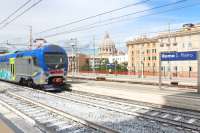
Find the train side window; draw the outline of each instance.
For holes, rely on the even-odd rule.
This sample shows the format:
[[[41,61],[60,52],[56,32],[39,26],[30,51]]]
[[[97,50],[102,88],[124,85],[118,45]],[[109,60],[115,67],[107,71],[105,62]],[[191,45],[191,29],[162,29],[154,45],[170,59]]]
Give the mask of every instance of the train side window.
[[[28,63],[31,64],[31,60],[32,59],[28,58]]]
[[[38,66],[38,61],[36,57],[33,57],[33,62],[34,66]]]
[[[11,75],[13,72],[12,73],[13,68],[13,64],[11,64]]]

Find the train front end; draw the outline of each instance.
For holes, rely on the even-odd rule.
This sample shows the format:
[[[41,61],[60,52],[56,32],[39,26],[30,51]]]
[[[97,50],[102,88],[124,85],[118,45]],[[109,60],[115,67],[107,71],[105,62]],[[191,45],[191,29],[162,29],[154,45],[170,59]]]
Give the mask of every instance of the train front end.
[[[45,90],[56,90],[63,89],[66,83],[66,79],[67,73],[68,64],[67,55],[64,49],[59,46],[55,45],[49,45],[45,47],[44,46],[43,52],[43,56],[44,62],[43,66],[44,70],[44,74],[43,79],[44,79],[46,84],[43,86]]]

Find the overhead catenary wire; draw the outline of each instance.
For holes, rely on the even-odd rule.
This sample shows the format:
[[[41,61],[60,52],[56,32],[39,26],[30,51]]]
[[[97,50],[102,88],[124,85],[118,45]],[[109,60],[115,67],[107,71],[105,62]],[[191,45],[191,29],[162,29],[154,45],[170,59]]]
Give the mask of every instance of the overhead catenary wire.
[[[106,24],[95,26],[87,28],[84,27],[86,26],[80,27],[79,27],[75,29],[68,31],[61,32],[59,33],[55,33],[50,35],[44,36],[42,37],[48,37],[46,38],[56,36],[58,35],[71,33],[76,32],[87,30],[101,26],[108,25],[114,23],[120,22],[120,21],[125,21],[123,20],[118,21]],[[171,10],[172,11],[185,8],[190,6],[194,6],[195,5],[191,5],[187,6],[184,6],[179,8],[167,10],[161,13],[167,12]],[[137,18],[141,18],[147,16],[159,14],[162,12],[158,13],[155,13],[141,16],[137,17],[134,17],[134,19]],[[181,2],[181,3],[186,1],[188,0],[181,0],[171,3],[168,4],[175,4]],[[95,24],[91,24],[88,26],[90,26]],[[85,29],[80,29],[80,28],[84,28]],[[162,4],[161,6],[163,6]],[[122,17],[121,15],[120,17]],[[116,20],[116,17],[115,18]]]
[[[12,19],[6,23],[1,27],[0,28],[1,29],[5,28],[5,27],[14,21],[18,18],[20,17],[31,9],[37,5],[44,0],[40,0],[36,2],[26,9],[21,13],[20,14],[16,16]]]
[[[29,0],[27,1],[18,8],[7,17],[0,22],[0,26],[1,25],[8,20],[19,11],[24,8],[27,4],[28,4],[33,0]]]
[[[152,0],[144,0],[142,1],[141,1],[127,5],[119,8],[108,11],[101,13],[100,13],[96,15],[91,16],[86,18],[82,18],[82,19],[71,22],[70,23],[54,27],[55,28],[48,29],[44,31],[42,31],[38,33],[35,34],[38,34],[43,32],[47,32],[47,30],[50,31],[48,30],[53,30],[53,29],[61,27],[59,26],[64,26],[65,25],[65,26],[77,23],[82,21],[96,17],[107,14],[122,10],[123,9],[124,9],[135,6],[146,3],[147,2]],[[21,38],[22,37],[19,37],[15,39]]]
[[[192,5],[187,6],[189,5],[185,6],[183,6],[179,8],[176,7],[175,9],[172,9],[164,11],[162,13],[170,11],[174,10],[172,11],[176,10],[183,9],[187,7],[190,7],[198,4],[192,4],[194,5],[190,4]],[[146,16],[153,15],[161,13],[161,12],[157,13],[154,13],[142,16],[139,16],[138,18]],[[97,26],[93,28],[99,27]],[[75,30],[74,32],[76,32]],[[147,32],[147,34],[148,34],[148,33]]]
[[[166,33],[168,32],[168,29],[163,30],[165,29],[161,30],[159,30],[146,32],[134,34],[134,36],[138,36],[151,34]],[[9,43],[9,45],[17,45],[24,46],[29,46],[27,45],[28,43],[29,42],[24,43],[26,42],[22,43]],[[174,32],[180,31],[180,28],[175,28],[173,29],[170,30]],[[67,41],[65,40],[60,40],[58,41],[54,41],[50,43],[57,43]],[[1,42],[0,44],[7,44],[7,42]],[[102,39],[98,38],[100,39],[96,39],[96,41],[100,41]],[[125,43],[128,41],[123,41],[125,42],[119,42],[121,43]],[[88,39],[86,38],[84,37],[84,39]],[[177,8],[175,9],[180,9],[178,8]],[[84,42],[89,42],[87,41],[86,41]],[[183,8],[185,8],[184,6]],[[81,42],[83,42],[82,40]]]
[[[142,33],[135,34],[134,36],[138,36],[143,35],[151,34],[166,33],[167,35],[168,29],[162,29],[164,30],[159,30],[146,32]],[[28,42],[18,43],[13,43],[1,42],[0,44],[6,44],[13,45],[28,46]],[[170,31],[176,32],[180,31],[180,28],[174,28],[169,30],[172,30]],[[49,43],[57,43],[63,41],[63,42],[67,40],[59,40],[61,41],[51,42]],[[124,41],[122,42],[116,42],[119,43],[125,43],[128,41]],[[97,41],[101,41],[100,37],[99,39],[94,39]],[[81,41],[82,43],[84,42],[82,41]],[[88,38],[83,38],[86,39]],[[87,42],[89,41],[84,41]]]
[[[124,9],[135,6],[143,4],[151,0],[144,0],[139,2],[138,2],[124,6],[119,8],[108,11],[101,13],[91,16],[84,18],[82,18],[78,20],[76,20],[72,22],[65,24],[61,25],[48,29],[42,31],[35,34],[39,34],[51,31],[57,29],[68,26],[69,25],[76,24],[74,23],[79,23],[86,20],[98,17],[99,16],[106,15],[104,14],[109,14],[114,12],[119,11],[123,9]]]
[[[67,31],[59,32],[52,34],[44,36],[42,37],[47,38],[48,38],[64,34],[67,34],[75,32],[83,31],[91,29],[102,26],[104,26],[119,22],[123,21],[125,20],[117,20],[113,22],[110,22],[108,21],[112,21],[116,19],[116,18],[120,19],[118,18],[122,18],[122,16],[118,17],[114,17],[106,20],[103,22],[106,24],[102,24],[96,25],[94,25],[100,23],[98,22],[93,23],[83,26],[77,27],[73,29]],[[197,6],[197,4],[192,4],[190,5],[182,6],[174,8],[175,9],[170,9],[163,11],[149,14],[136,17],[134,17],[134,19],[139,18],[146,17],[158,14],[160,14],[172,11],[183,9],[188,7]],[[177,2],[173,2],[173,4],[172,3],[170,4],[165,4],[165,6],[163,5],[155,7],[152,7],[155,9],[168,6],[173,5],[174,5],[174,3],[179,4]],[[132,15],[133,15],[136,13],[134,12]],[[186,0],[182,0],[180,1],[184,1]],[[153,10],[151,9],[153,8],[149,9],[149,10]],[[106,22],[108,22],[110,23],[105,23]],[[142,10],[141,12],[143,12]],[[125,16],[127,16],[126,14]],[[130,17],[130,14],[129,15]]]

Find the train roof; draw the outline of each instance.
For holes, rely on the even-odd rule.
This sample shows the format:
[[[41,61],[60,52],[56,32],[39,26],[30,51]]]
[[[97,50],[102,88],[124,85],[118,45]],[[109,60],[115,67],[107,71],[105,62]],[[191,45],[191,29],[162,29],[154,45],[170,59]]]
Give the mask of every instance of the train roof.
[[[57,51],[65,53],[65,50],[61,47],[57,45],[46,43],[45,44],[45,45],[39,48],[37,48],[32,50],[28,50],[18,51],[20,50],[12,52],[0,55],[0,61],[1,63],[2,59],[2,58],[6,58],[4,59],[3,60],[8,60],[8,58],[14,58],[19,55],[21,54],[29,56],[27,55],[33,55],[34,52],[35,55],[42,51],[46,51],[49,52],[59,50]]]

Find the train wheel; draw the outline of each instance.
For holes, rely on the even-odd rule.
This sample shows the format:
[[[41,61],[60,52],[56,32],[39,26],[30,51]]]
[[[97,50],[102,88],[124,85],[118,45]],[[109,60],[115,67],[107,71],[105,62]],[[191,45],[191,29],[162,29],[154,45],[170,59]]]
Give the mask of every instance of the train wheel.
[[[23,81],[22,80],[24,79],[20,79],[19,84],[22,85],[23,85]]]
[[[27,86],[32,88],[33,86],[33,81],[32,80],[28,80],[27,82]]]
[[[21,80],[20,78],[19,84],[23,86],[27,85],[26,84],[26,80],[22,78]]]

